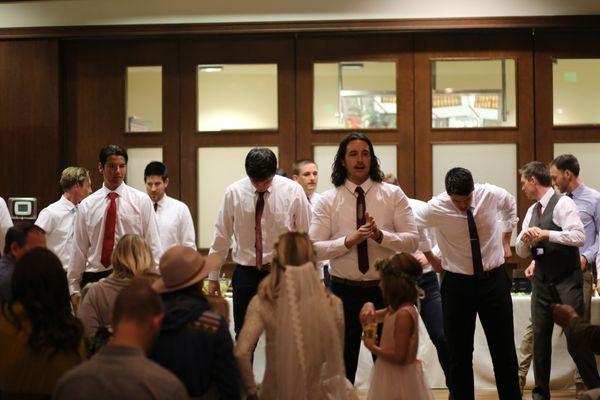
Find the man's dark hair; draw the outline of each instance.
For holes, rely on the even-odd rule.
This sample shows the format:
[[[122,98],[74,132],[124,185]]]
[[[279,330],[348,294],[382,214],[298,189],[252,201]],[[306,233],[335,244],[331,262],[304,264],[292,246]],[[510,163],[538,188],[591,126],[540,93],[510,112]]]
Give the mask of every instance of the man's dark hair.
[[[467,196],[471,194],[474,190],[474,181],[471,172],[467,169],[460,167],[455,167],[448,171],[445,177],[445,185],[446,191],[448,195],[454,195]]]
[[[9,228],[6,234],[5,240],[4,255],[10,254],[10,250],[12,243],[16,242],[18,246],[22,248],[25,244],[27,239],[28,234],[33,231],[42,234],[42,235],[46,233],[41,227],[35,225],[31,222],[17,222],[13,226]]]
[[[142,323],[147,322],[163,312],[163,305],[159,294],[151,288],[148,282],[145,279],[135,278],[132,283],[119,292],[114,304],[113,313],[113,325],[116,327],[121,320],[128,320]]]
[[[553,159],[550,165],[553,165],[559,170],[563,172],[567,170],[577,177],[579,176],[580,166],[578,160],[574,155],[570,154],[562,154]]]
[[[126,164],[128,161],[128,155],[125,149],[117,145],[107,145],[100,150],[99,157],[99,161],[102,166],[105,165],[109,156],[120,156],[124,157]]]
[[[295,175],[299,175],[300,173],[300,168],[305,165],[312,164],[317,164],[311,159],[303,159],[296,161],[292,166],[292,174]]]
[[[150,176],[160,176],[163,182],[169,178],[168,170],[165,164],[161,162],[157,161],[152,161],[145,167],[144,174],[144,181]]]
[[[368,144],[371,155],[371,163],[369,173],[371,179],[376,182],[382,182],[384,174],[381,172],[379,161],[374,152],[374,149],[371,140],[365,135],[361,133],[355,132],[346,136],[340,143],[332,167],[331,181],[336,188],[343,185],[347,177],[347,171],[344,163],[346,152],[346,148],[349,143],[355,140],[360,140],[365,142]]]
[[[17,331],[27,331],[26,324],[32,324],[27,344],[34,352],[44,354],[54,354],[58,352],[69,352],[77,355],[83,333],[82,323],[72,313],[67,279],[60,260],[53,252],[45,248],[35,248],[28,252],[16,263],[11,282],[11,290],[12,296],[5,310]],[[25,319],[16,311],[14,306],[17,302],[22,306],[26,315]]]
[[[538,183],[544,187],[550,187],[552,183],[552,179],[547,165],[541,162],[537,161],[531,161],[519,169],[519,173],[524,176],[528,180],[534,177],[538,182]]]
[[[275,175],[277,168],[277,159],[274,153],[269,148],[253,148],[247,155],[245,161],[245,168],[247,176],[253,181],[263,181],[273,177]]]

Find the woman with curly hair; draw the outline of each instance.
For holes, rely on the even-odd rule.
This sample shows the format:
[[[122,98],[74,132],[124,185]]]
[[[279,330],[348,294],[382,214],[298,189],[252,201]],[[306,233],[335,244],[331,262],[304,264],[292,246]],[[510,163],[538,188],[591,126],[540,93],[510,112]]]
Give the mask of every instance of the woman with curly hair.
[[[23,398],[32,399],[49,397],[58,379],[67,371],[83,360],[82,323],[72,315],[67,280],[61,263],[57,256],[46,248],[36,248],[26,253],[16,264],[11,283],[12,298],[1,306],[0,319],[0,398]]]

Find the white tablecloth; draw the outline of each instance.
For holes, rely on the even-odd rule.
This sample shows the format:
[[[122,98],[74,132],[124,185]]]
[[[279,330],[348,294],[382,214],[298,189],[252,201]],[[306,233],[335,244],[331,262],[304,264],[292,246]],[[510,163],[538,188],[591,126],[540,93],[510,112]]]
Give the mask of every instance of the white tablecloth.
[[[564,389],[574,386],[574,377],[575,367],[567,351],[565,338],[560,327],[555,326],[553,337],[551,385],[551,389]],[[495,389],[495,382],[491,359],[483,330],[478,318],[474,341],[473,367],[474,371],[475,387],[479,389]],[[443,372],[437,358],[435,348],[431,342],[422,321],[420,321],[419,333],[420,338],[418,358],[424,362],[425,375],[431,388],[445,388],[445,380]],[[513,318],[515,330],[515,343],[517,350],[530,317],[530,296],[513,295]],[[362,345],[359,360],[355,384],[358,388],[368,388],[370,380],[372,364],[371,353]],[[265,337],[263,333],[258,343],[254,359],[254,372],[257,382],[261,382],[264,374],[265,362]],[[594,296],[592,306],[592,323],[600,325],[600,298]],[[234,338],[233,324],[232,301],[228,299],[230,309],[231,333]],[[531,366],[527,380],[528,387],[533,387],[533,369]]]

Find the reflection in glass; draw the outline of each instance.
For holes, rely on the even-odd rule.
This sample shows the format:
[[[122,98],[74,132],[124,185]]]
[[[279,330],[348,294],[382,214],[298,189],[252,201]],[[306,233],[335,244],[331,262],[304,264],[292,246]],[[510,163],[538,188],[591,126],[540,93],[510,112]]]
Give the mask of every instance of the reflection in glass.
[[[448,60],[432,62],[432,128],[512,127],[516,126],[516,102],[515,59],[500,59],[498,60]]]
[[[138,66],[136,67],[127,67],[126,90],[126,132],[162,132],[162,66]]]
[[[199,132],[210,132],[226,130],[269,129],[278,129],[277,64],[226,64],[224,65],[199,65],[197,73],[197,96],[198,108],[197,127]]]
[[[600,59],[555,59],[552,66],[553,78],[553,119],[554,125],[567,125],[600,124]]]
[[[396,128],[396,62],[340,62],[338,63],[314,63],[314,129],[355,129]]]

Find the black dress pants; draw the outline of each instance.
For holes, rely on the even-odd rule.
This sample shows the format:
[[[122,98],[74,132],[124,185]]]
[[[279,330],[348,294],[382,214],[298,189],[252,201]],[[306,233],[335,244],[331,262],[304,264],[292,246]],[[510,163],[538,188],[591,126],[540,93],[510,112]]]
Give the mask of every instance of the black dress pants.
[[[344,359],[347,378],[354,384],[357,367],[361,343],[362,333],[362,326],[359,320],[359,314],[362,307],[366,302],[372,302],[377,310],[384,307],[381,292],[378,286],[366,287],[358,287],[339,283],[332,280],[331,285],[331,291],[342,300],[344,313],[345,330],[344,353]],[[380,335],[381,329],[378,330]]]
[[[258,269],[254,267],[243,266],[238,264],[233,273],[232,280],[233,302],[234,325],[234,329],[236,336],[236,340],[243,326],[247,309],[250,302],[257,293],[258,287],[260,283],[270,272],[258,270]]]
[[[514,341],[513,313],[510,293],[511,283],[503,265],[485,273],[485,278],[477,279],[473,276],[446,272],[441,288],[444,328],[449,351],[449,368],[453,399],[474,400],[474,384],[472,360],[474,334],[478,314],[486,337],[492,361],[498,394],[500,400],[516,400],[521,398],[518,376],[518,364]]]

